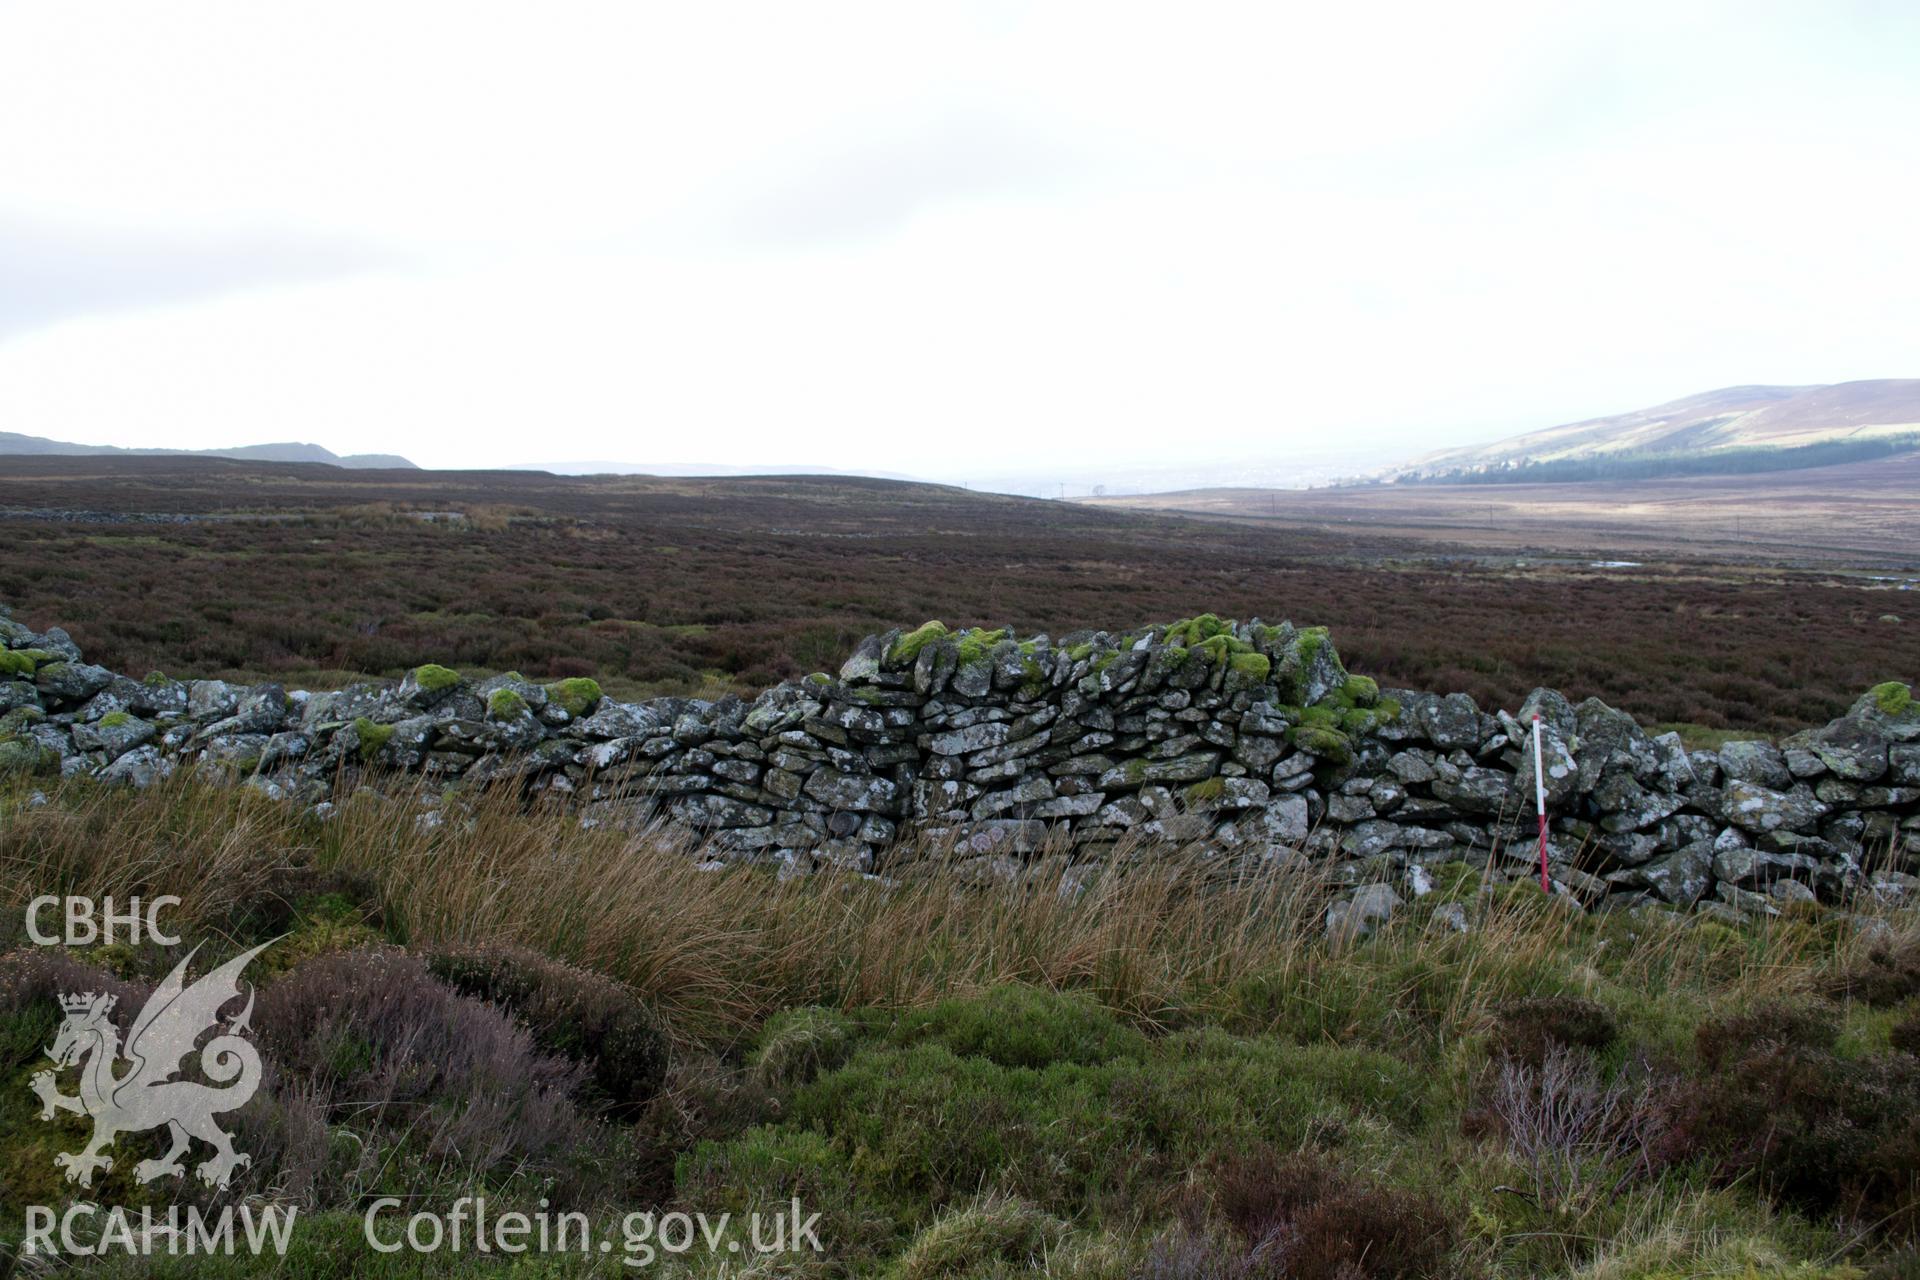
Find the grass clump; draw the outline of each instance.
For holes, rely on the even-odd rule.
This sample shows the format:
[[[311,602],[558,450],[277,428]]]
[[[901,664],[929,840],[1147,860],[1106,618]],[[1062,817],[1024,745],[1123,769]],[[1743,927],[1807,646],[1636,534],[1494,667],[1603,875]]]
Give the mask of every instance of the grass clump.
[[[1045,1270],[1046,1257],[1063,1243],[1070,1230],[1067,1223],[1016,1197],[990,1193],[942,1215],[915,1238],[887,1273],[890,1280],[943,1280],[948,1277],[999,1273],[1003,1268],[1012,1274]]]

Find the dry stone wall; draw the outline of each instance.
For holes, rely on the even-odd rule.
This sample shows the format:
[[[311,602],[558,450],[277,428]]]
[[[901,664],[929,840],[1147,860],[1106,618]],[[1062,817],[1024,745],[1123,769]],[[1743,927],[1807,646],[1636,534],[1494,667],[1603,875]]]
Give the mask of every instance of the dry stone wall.
[[[143,786],[187,762],[292,800],[323,805],[340,781],[414,771],[463,786],[502,784],[570,794],[591,821],[638,822],[661,816],[704,832],[716,857],[869,873],[932,848],[952,848],[964,869],[1004,878],[1048,850],[1091,863],[1188,845],[1225,860],[1324,859],[1358,886],[1400,879],[1418,889],[1428,868],[1461,860],[1512,878],[1531,874],[1535,858],[1530,720],[1542,718],[1555,889],[1590,909],[1664,906],[1746,916],[1798,901],[1911,896],[1920,882],[1920,713],[1905,683],[1876,686],[1842,718],[1783,740],[1688,751],[1676,734],[1650,735],[1622,711],[1541,688],[1513,712],[1481,710],[1468,696],[1385,689],[1346,670],[1325,630],[1203,617],[1126,632],[1018,638],[1005,629],[950,632],[939,623],[866,639],[837,673],[779,686],[754,699],[613,701],[588,679],[541,684],[510,674],[472,683],[441,666],[420,667],[398,682],[311,693],[206,680],[131,679],[88,663],[62,630],[39,633],[0,615],[0,772],[83,774]]]

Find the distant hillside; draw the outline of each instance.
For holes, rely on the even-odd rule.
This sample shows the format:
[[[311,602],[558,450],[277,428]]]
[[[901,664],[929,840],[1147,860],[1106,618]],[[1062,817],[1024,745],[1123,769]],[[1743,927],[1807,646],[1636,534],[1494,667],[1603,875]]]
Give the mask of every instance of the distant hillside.
[[[1518,480],[1622,479],[1617,465],[1585,468],[1571,465],[1586,460],[1635,463],[1638,470],[1684,474],[1713,468],[1708,459],[1727,454],[1727,470],[1795,469],[1858,460],[1896,447],[1889,439],[1920,433],[1920,379],[1881,379],[1820,386],[1740,386],[1711,391],[1639,410],[1547,428],[1486,445],[1435,452],[1385,474],[1383,479],[1461,479],[1514,471]]]
[[[317,444],[289,442],[200,450],[123,448],[118,446],[77,444],[10,432],[0,432],[0,455],[72,456],[95,455],[135,456],[202,456],[261,461],[319,463],[353,469],[418,469],[411,461],[398,455],[378,454],[337,455]]]

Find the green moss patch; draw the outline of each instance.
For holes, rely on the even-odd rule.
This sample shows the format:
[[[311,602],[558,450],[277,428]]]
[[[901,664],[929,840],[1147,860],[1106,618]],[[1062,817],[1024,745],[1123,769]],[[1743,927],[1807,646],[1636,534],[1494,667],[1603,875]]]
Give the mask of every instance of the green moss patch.
[[[395,726],[391,724],[380,724],[364,716],[355,719],[351,726],[358,741],[360,758],[364,761],[371,761],[393,736]]]
[[[519,693],[510,688],[499,688],[489,694],[487,705],[488,713],[492,718],[504,720],[516,719],[527,711],[527,703]]]
[[[1353,757],[1350,739],[1340,730],[1309,724],[1303,724],[1290,731],[1289,739],[1296,747],[1317,757],[1339,763],[1346,763]]]
[[[970,665],[987,660],[993,647],[1008,636],[1005,629],[985,630],[977,628],[955,633],[955,638],[960,665]]]
[[[0,676],[31,676],[34,672],[37,664],[30,651],[18,650],[0,650]]]
[[[931,620],[895,641],[888,654],[888,664],[902,667],[915,661],[922,650],[928,645],[947,637],[950,633],[945,624],[938,620]]]
[[[429,692],[438,692],[450,688],[459,683],[460,678],[457,672],[438,664],[428,663],[415,668],[411,674],[413,682],[420,688]]]
[[[601,688],[595,680],[585,677],[575,677],[557,681],[544,686],[550,700],[575,718],[588,714],[603,696]]]
[[[1875,686],[1868,692],[1876,707],[1883,713],[1890,716],[1906,715],[1914,705],[1910,686],[1896,681],[1888,681]]]

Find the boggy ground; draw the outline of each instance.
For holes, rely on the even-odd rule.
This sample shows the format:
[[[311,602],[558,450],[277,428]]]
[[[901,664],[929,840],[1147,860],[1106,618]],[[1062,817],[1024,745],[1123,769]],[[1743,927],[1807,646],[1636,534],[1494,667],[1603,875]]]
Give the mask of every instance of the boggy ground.
[[[273,680],[314,688],[437,662],[474,672],[517,670],[538,678],[592,675],[618,696],[757,688],[836,664],[862,635],[930,619],[1032,632],[1126,627],[1207,612],[1329,626],[1351,666],[1388,684],[1469,693],[1486,706],[1516,707],[1536,685],[1602,698],[1650,723],[1697,726],[1700,731],[1786,732],[1833,718],[1864,688],[1920,670],[1920,621],[1905,594],[1863,572],[1669,559],[1630,568],[1593,568],[1588,556],[1489,555],[1347,530],[1264,527],[1143,515],[922,485],[832,477],[729,479],[580,478],[504,472],[370,472],[198,459],[7,459],[0,474],[0,595],[33,627],[65,626],[94,660],[128,672]],[[129,511],[184,519],[125,521]]]
[[[1321,920],[1329,885],[1298,863],[1231,878],[1165,850],[1068,892],[1048,865],[1019,886],[962,884],[934,857],[902,881],[702,869],[697,851],[665,834],[592,828],[510,797],[357,792],[329,819],[184,774],[140,793],[73,782],[0,790],[0,901],[15,909],[40,892],[183,897],[177,923],[209,964],[268,938],[253,1025],[271,1080],[233,1127],[254,1160],[229,1195],[303,1207],[292,1251],[271,1275],[619,1274],[614,1259],[373,1256],[360,1240],[359,1212],[378,1193],[441,1203],[483,1191],[496,1212],[548,1202],[610,1228],[637,1209],[736,1212],[802,1200],[826,1252],[774,1259],[703,1253],[654,1263],[662,1274],[1171,1277],[1894,1277],[1920,1275],[1920,919],[1815,909],[1745,928],[1655,914],[1593,918],[1564,914],[1524,885],[1484,893],[1471,865],[1443,867],[1435,888],[1371,939],[1331,948]],[[0,1230],[17,1234],[22,1205],[63,1200],[50,1155],[79,1145],[81,1125],[43,1125],[26,1085],[57,1022],[56,992],[116,991],[127,1017],[178,953],[123,945],[56,954],[18,944],[0,962]],[[254,1275],[268,1269],[242,1258],[96,1266],[103,1274]],[[140,1204],[125,1171],[148,1150],[129,1139],[99,1199]]]

